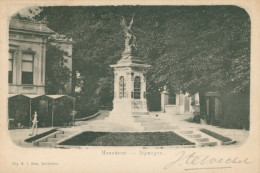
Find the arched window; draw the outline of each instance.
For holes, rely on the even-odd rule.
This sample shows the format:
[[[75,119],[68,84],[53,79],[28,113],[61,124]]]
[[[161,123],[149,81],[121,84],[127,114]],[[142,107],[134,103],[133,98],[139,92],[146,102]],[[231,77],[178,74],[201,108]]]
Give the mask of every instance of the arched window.
[[[119,80],[119,98],[124,98],[126,94],[125,93],[125,83],[124,78],[122,75]]]
[[[140,77],[138,76],[136,76],[134,80],[134,99],[140,99],[140,89],[141,91],[140,85],[141,87],[140,82]]]

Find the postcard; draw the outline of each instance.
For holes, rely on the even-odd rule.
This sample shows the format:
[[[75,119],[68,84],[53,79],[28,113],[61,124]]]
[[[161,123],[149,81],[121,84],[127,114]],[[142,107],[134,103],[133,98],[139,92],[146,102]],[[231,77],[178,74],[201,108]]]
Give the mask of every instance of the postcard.
[[[1,58],[1,107],[0,132],[1,136],[0,163],[1,169],[5,172],[115,172],[255,172],[260,172],[259,103],[259,59],[259,4],[255,1],[149,1],[140,2],[136,1],[21,1],[1,1],[1,51],[4,58]]]

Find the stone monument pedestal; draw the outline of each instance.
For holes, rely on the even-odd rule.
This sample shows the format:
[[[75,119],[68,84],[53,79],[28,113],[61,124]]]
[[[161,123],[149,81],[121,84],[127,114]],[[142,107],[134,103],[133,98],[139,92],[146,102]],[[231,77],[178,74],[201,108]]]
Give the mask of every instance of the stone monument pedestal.
[[[120,123],[121,124],[130,125],[137,128],[139,128],[142,126],[138,124],[140,123],[135,122],[134,117],[139,116],[144,116],[149,114],[147,109],[146,92],[146,70],[150,65],[145,64],[141,61],[133,57],[129,54],[130,55],[123,55],[123,58],[114,65],[110,65],[110,67],[114,68],[114,92],[113,109],[110,114],[107,120]]]

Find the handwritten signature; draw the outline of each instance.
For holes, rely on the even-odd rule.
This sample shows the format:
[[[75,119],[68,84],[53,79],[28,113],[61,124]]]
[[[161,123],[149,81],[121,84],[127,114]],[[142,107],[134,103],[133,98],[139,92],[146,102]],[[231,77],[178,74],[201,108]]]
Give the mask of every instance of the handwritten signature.
[[[217,158],[213,156],[207,155],[199,155],[195,152],[186,154],[186,153],[187,152],[183,151],[179,153],[178,153],[176,158],[178,159],[172,161],[164,166],[164,169],[168,169],[178,163],[179,164],[195,165],[199,165],[218,164],[230,164],[228,165],[235,164],[250,164],[248,157],[244,158],[233,157],[221,158],[222,157]]]

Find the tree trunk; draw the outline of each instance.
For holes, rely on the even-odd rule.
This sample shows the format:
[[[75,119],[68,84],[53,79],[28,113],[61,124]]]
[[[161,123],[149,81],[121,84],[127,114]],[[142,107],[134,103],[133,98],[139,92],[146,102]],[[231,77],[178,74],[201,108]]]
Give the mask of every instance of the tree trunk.
[[[199,96],[200,108],[200,112],[201,118],[202,116],[205,120],[206,116],[206,101],[204,92],[199,92]]]

